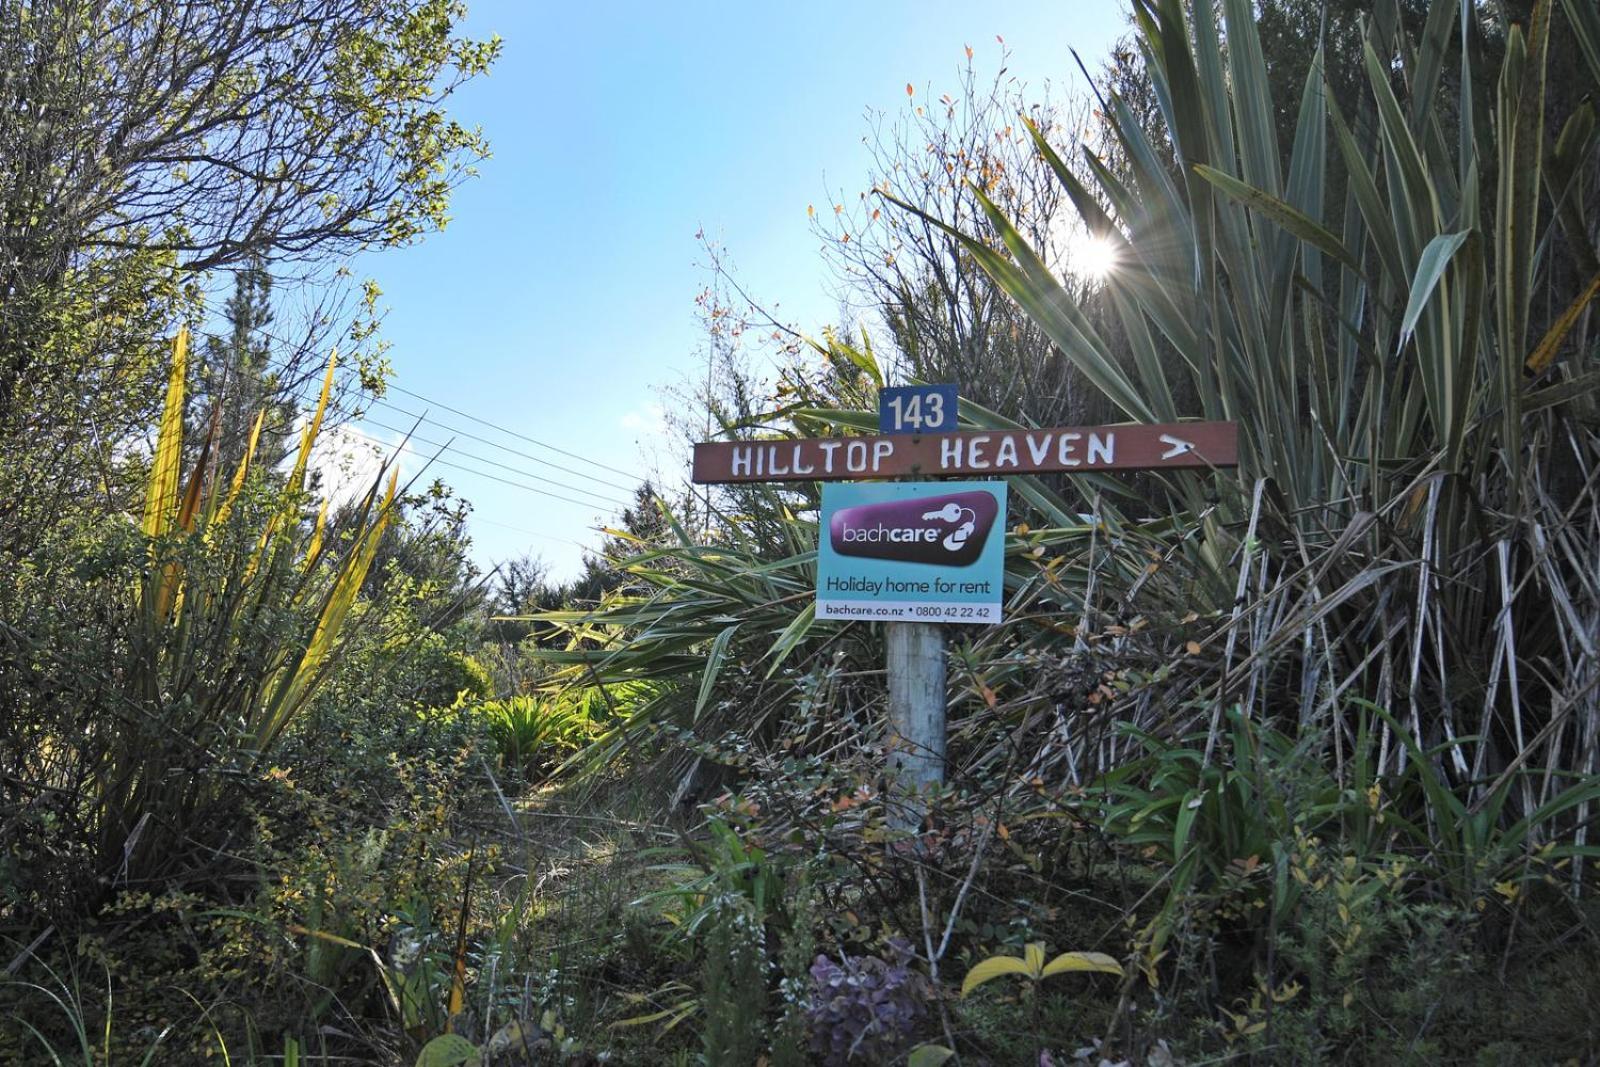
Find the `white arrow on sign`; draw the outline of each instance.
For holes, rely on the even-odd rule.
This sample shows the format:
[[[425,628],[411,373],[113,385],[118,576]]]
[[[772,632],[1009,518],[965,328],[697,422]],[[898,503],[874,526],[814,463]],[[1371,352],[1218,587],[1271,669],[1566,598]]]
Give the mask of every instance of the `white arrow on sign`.
[[[1194,443],[1164,433],[1159,436],[1159,440],[1163,443],[1172,446],[1159,457],[1164,460],[1175,458],[1194,450]]]

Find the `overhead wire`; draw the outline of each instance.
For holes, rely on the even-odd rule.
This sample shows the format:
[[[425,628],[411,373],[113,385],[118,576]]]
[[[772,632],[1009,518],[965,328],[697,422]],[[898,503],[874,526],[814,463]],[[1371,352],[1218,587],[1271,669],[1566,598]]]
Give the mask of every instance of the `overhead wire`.
[[[386,387],[447,411],[473,422],[489,427],[507,435],[582,462],[640,482],[650,480],[635,473],[603,463],[564,449],[466,412],[393,383],[387,383]]]
[[[642,483],[650,480],[640,474],[604,463],[494,422],[392,382],[386,382],[385,387],[456,415],[469,421],[580,462]],[[286,359],[275,359],[269,355],[266,361],[270,365],[276,363],[280,369],[294,369],[298,364]],[[286,339],[265,330],[259,330],[262,335],[281,344],[294,344]],[[524,456],[554,466],[554,462],[538,457]],[[402,410],[376,397],[379,403],[397,410]]]
[[[436,456],[430,461],[538,495],[584,507],[595,508],[602,508],[606,506],[590,501],[579,500],[484,472]]]
[[[390,432],[409,436],[418,441],[435,447],[451,449],[458,456],[489,464],[533,480],[548,483],[594,499],[590,500],[577,500],[536,487],[514,482],[464,464],[435,457],[434,461],[461,471],[565,502],[591,507],[596,506],[627,508],[628,503],[576,486],[543,477],[522,469],[455,449],[453,445],[437,442],[383,423],[364,415],[359,421],[366,422]],[[581,477],[592,477],[519,452],[506,446],[466,433],[462,434],[477,440]],[[400,413],[437,427],[454,432],[452,428],[417,414],[384,404]],[[287,394],[301,406],[309,405],[310,399],[303,384],[299,390],[289,390]],[[590,479],[615,488],[625,488],[598,478]],[[293,432],[287,428],[282,433]]]
[[[473,514],[468,521],[498,527],[502,529],[572,546],[588,551],[593,551],[593,546],[568,538],[564,538],[489,519]]]
[[[623,492],[633,492],[653,479],[595,460],[499,424],[391,382],[386,387],[484,427],[580,462],[637,481],[638,486],[625,486],[586,471],[577,470],[440,421],[427,411],[419,414],[379,397],[368,398],[375,404],[433,427],[486,445],[518,457]],[[539,496],[583,507],[626,507],[630,505],[595,492],[541,476],[522,469],[411,434],[415,440],[443,449],[450,449],[457,456],[490,465],[533,480],[554,485],[592,499],[580,500],[483,471],[436,455],[433,462]],[[473,516],[476,521],[586,549],[582,543]],[[302,406],[311,403],[309,394],[317,389],[315,372],[304,374],[300,386],[289,393]],[[264,361],[276,370],[300,369],[298,362],[269,354]],[[392,433],[407,433],[363,414],[361,420]],[[283,345],[295,344],[266,330],[258,330],[264,336]]]
[[[509,453],[578,477],[587,478],[597,483],[626,492],[633,492],[636,487],[623,485],[549,461],[462,429],[444,423],[424,412],[420,414],[400,407],[380,398],[371,398],[373,403],[401,415],[424,421],[444,431],[482,443]],[[364,420],[376,422],[368,416],[362,416]]]
[[[520,476],[592,497],[608,505],[627,508],[627,502],[616,500],[590,490],[533,474],[522,469],[458,449],[451,443],[441,442],[389,425],[365,415],[360,421],[364,424],[369,424],[392,433],[400,434],[422,444],[448,450],[456,456],[478,463],[484,463]]]
[[[627,504],[594,494],[586,490],[576,488],[526,472],[474,456],[470,457],[540,481],[549,481],[554,484],[595,498],[590,500],[580,500],[544,489],[509,480],[438,456],[429,458],[428,463],[438,463],[466,473],[489,479],[526,492],[582,507],[595,508],[605,508],[609,507],[626,508]],[[576,541],[517,527],[507,527],[518,532],[574,545],[580,548],[588,547]],[[301,391],[292,390],[288,393],[299,405],[303,406],[309,403],[309,397]],[[390,432],[407,435],[407,432],[370,420],[374,424]],[[474,515],[472,520],[502,527],[507,525]],[[411,435],[414,439],[443,449],[452,447]],[[290,432],[287,428],[284,433]]]

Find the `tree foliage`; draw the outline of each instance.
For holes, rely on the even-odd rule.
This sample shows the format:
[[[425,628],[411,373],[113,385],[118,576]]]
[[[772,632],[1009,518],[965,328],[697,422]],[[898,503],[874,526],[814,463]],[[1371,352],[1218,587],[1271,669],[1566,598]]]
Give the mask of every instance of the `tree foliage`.
[[[445,115],[443,102],[462,81],[488,68],[499,42],[466,40],[456,32],[465,7],[456,0],[288,0],[217,5],[199,0],[6,0],[0,9],[0,153],[8,162],[0,197],[0,439],[39,430],[40,419],[66,422],[64,389],[77,405],[127,403],[126,394],[146,396],[158,355],[148,345],[183,307],[198,306],[200,276],[211,269],[291,262],[310,265],[374,245],[400,245],[446,223],[449,190],[487,150],[483,136]],[[114,436],[149,412],[146,407],[100,430]]]
[[[0,143],[12,162],[4,187],[4,289],[22,296],[59,282],[84,253],[171,252],[179,268],[192,271],[245,262],[254,256],[302,257],[407,241],[445,222],[446,194],[466,163],[486,151],[481,135],[446,117],[440,105],[461,80],[486,69],[498,45],[462,40],[454,29],[465,8],[454,0],[298,0],[223,5],[182,0],[65,0],[48,4],[15,0],[0,7],[0,76],[13,103],[0,117]],[[17,353],[10,353],[9,382],[15,378]]]
[[[1027,139],[1023,118],[1075,137],[1087,121],[1082,103],[1060,106],[1030,97],[1026,87],[1003,66],[991,81],[982,81],[970,52],[954,92],[925,101],[914,92],[897,114],[871,113],[865,143],[869,153],[868,189],[853,195],[839,192],[837,201],[813,212],[813,227],[823,242],[824,257],[843,283],[846,302],[869,312],[869,325],[887,336],[890,373],[960,384],[965,397],[1014,417],[1025,409],[1043,425],[1084,420],[1084,395],[1070,364],[1055,357],[1050,340],[986,279],[972,256],[947,233],[921,219],[885,211],[878,192],[918,205],[927,214],[998,240],[989,228],[974,190],[982,190],[1000,203],[1045,253],[1052,268],[1066,275],[1076,267],[1061,191]]]

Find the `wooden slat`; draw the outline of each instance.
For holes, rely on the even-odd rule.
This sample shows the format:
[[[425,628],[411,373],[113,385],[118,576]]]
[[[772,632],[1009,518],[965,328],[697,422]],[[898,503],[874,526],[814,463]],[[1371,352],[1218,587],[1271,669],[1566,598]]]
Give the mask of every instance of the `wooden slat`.
[[[794,481],[834,481],[892,477],[995,476],[1032,473],[1227,467],[1237,466],[1237,424],[1225,422],[1192,422],[1175,424],[1072,427],[1006,431],[964,431],[941,434],[846,437],[773,441],[699,443],[694,448],[693,481],[698,484]]]

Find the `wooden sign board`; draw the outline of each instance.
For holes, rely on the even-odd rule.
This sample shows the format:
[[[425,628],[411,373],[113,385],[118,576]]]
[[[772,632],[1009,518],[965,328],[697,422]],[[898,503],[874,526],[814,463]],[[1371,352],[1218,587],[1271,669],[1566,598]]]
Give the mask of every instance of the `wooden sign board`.
[[[694,446],[692,481],[698,484],[791,481],[831,481],[897,477],[996,476],[1040,473],[1235,467],[1237,463],[1237,424],[1225,422],[1191,422],[1174,424],[965,431],[935,434],[849,437],[769,441],[699,443]]]

